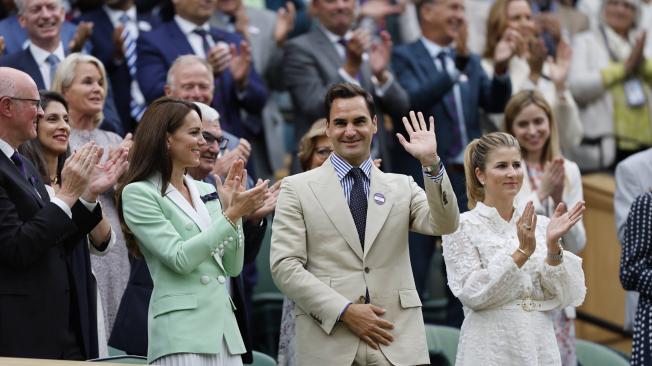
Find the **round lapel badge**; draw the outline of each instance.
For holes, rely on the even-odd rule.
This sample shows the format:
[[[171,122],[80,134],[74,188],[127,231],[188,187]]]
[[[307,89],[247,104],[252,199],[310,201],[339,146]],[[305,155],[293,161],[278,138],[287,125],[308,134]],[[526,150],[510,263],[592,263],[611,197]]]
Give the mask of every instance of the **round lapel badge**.
[[[383,205],[385,202],[385,196],[381,193],[375,193],[373,199],[374,197],[374,201],[379,205]]]

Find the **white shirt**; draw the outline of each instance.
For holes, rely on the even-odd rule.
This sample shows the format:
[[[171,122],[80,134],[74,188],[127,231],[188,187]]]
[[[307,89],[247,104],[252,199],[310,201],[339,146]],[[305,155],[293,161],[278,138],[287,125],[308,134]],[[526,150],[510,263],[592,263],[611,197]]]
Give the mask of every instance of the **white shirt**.
[[[51,53],[58,57],[59,61],[60,62],[64,60],[65,56],[64,50],[61,41],[54,52],[49,52],[37,46],[30,42],[29,49],[37,64],[41,73],[45,87],[45,89],[51,89],[51,79],[54,75],[50,75],[50,65],[47,61],[46,63],[46,59]]]
[[[210,35],[210,27],[208,22],[204,23],[203,25],[199,26],[175,14],[174,19],[184,35],[185,35],[193,50],[196,55],[201,57],[206,58],[203,46],[203,40],[201,36],[193,32],[194,29],[200,28],[206,31]],[[210,47],[214,47],[215,43],[211,36],[208,36],[207,40]]]

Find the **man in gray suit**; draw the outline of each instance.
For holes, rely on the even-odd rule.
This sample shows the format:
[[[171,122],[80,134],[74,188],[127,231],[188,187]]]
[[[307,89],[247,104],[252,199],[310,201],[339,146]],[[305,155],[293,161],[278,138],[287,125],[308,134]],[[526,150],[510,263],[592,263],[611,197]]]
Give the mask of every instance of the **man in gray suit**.
[[[618,164],[615,171],[616,187],[616,191],[614,197],[614,205],[618,240],[622,243],[625,236],[625,226],[630,209],[633,202],[639,195],[652,190],[652,148],[635,154],[629,157]],[[626,296],[625,317],[624,329],[632,330],[639,294],[633,291],[628,291]]]
[[[260,141],[252,141],[254,169],[259,177],[269,177],[285,167],[285,146],[283,142],[284,121],[277,102],[280,92],[283,88],[281,71],[282,49],[285,42],[294,25],[295,9],[292,2],[288,2],[285,8],[279,9],[276,13],[266,9],[260,9],[244,5],[242,0],[217,0],[217,10],[211,18],[210,22],[212,26],[230,32],[239,33],[250,44],[252,59],[256,69],[263,78],[270,95],[262,112],[262,116],[264,136]]]
[[[312,0],[313,11],[318,23],[310,32],[289,41],[285,49],[283,71],[286,85],[291,93],[294,109],[295,139],[298,140],[308,129],[315,120],[325,117],[323,101],[329,87],[333,84],[341,82],[349,82],[359,85],[372,95],[379,110],[378,133],[378,143],[372,152],[373,157],[383,157],[384,171],[390,171],[389,151],[382,116],[388,114],[398,123],[400,117],[406,113],[409,108],[408,96],[396,81],[389,68],[392,44],[389,33],[382,31],[377,38],[364,29],[351,30],[355,20],[356,0],[333,1],[323,0]]]

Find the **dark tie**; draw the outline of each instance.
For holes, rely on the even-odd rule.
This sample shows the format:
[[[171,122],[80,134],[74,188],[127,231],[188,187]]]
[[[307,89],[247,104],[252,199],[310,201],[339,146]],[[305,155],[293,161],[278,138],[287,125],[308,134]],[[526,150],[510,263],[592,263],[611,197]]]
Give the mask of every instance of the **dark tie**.
[[[194,33],[198,35],[202,38],[202,46],[204,50],[205,56],[206,57],[208,57],[210,46],[208,42],[208,38],[209,34],[206,30],[199,28],[197,28],[193,30],[193,34]]]
[[[29,174],[24,162],[24,158],[16,150],[10,158],[10,159],[16,166],[22,175],[29,183],[38,197],[41,197],[41,195],[38,191],[35,178]]]
[[[25,179],[29,181],[27,172],[22,158],[19,153],[16,150],[11,157],[12,158],[10,158],[15,165],[21,173],[21,174]]]
[[[444,102],[452,113],[451,112],[452,120],[452,131],[453,137],[451,143],[451,147],[449,151],[449,156],[454,159],[462,151],[463,147],[459,115],[460,112],[457,107],[455,100],[454,85],[447,94],[443,98]],[[447,72],[447,62],[450,56],[447,51],[443,50],[437,55],[437,59],[440,61],[442,68],[442,72]]]
[[[361,245],[364,251],[364,245],[366,224],[367,210],[368,204],[366,195],[364,189],[364,173],[360,167],[353,167],[348,173],[353,177],[354,181],[350,194],[349,205],[351,213],[355,223]]]

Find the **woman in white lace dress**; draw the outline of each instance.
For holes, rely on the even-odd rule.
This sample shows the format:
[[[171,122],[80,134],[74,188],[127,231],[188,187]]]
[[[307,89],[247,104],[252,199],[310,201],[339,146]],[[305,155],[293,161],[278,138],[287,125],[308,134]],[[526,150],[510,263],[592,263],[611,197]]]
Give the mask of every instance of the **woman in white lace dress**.
[[[580,202],[568,211],[561,203],[550,218],[536,215],[531,201],[520,213],[514,206],[514,198],[520,190],[524,175],[519,144],[513,136],[503,133],[491,133],[471,142],[465,153],[465,165],[470,211],[461,215],[459,228],[455,233],[443,237],[443,245],[450,289],[464,305],[465,318],[461,331],[456,362],[456,366],[473,365],[497,366],[522,365],[561,365],[560,356],[549,311],[569,306],[579,306],[583,301],[586,291],[580,257],[562,249],[558,241],[582,218],[584,203]]]

